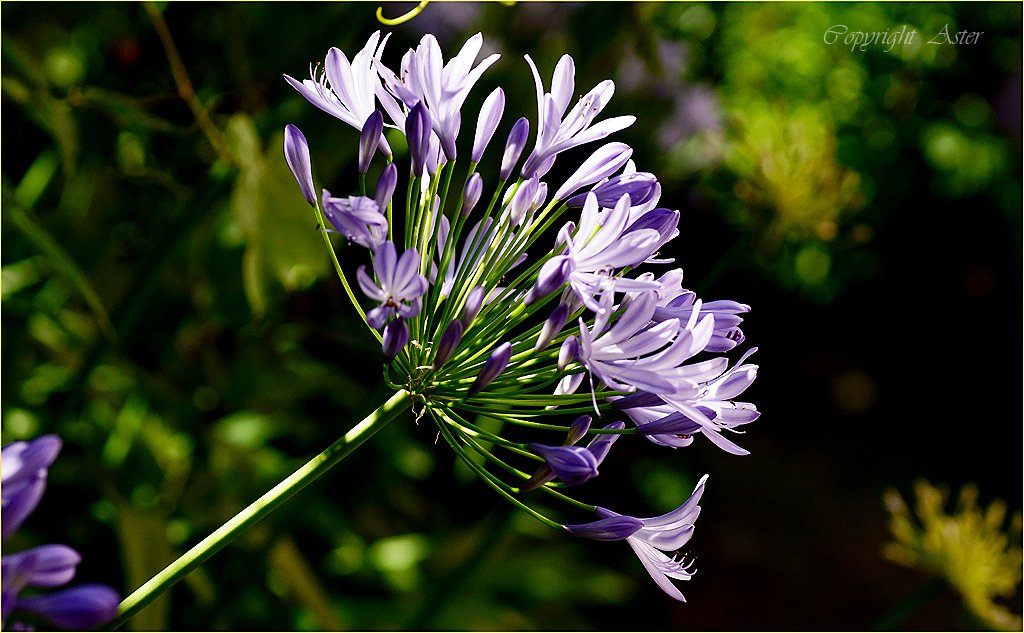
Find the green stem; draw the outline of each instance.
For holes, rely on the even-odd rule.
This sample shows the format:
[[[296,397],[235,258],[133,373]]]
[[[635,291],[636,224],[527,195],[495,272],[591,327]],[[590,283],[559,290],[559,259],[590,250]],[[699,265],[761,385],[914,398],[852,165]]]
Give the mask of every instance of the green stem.
[[[306,486],[316,480],[387,424],[412,405],[412,395],[405,391],[399,391],[384,404],[365,418],[341,438],[243,510],[135,591],[120,604],[117,618],[109,625],[112,630],[118,628],[133,615],[194,570],[247,529],[268,515]]]

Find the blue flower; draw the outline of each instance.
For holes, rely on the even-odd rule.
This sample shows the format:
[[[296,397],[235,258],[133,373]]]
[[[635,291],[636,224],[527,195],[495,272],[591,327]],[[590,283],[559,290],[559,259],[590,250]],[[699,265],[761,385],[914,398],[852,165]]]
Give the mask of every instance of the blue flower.
[[[36,615],[61,628],[84,630],[111,620],[117,613],[120,597],[111,587],[97,584],[87,584],[44,595],[20,596],[24,588],[52,588],[64,585],[72,580],[81,557],[75,550],[64,545],[43,545],[19,553],[4,555],[0,564],[0,580],[2,584],[2,623],[6,628],[8,617],[14,612]],[[29,442],[19,441],[3,447],[0,462],[2,470],[2,516],[4,541],[11,536],[38,504],[45,489],[48,469],[61,449],[61,441],[56,435],[46,435]]]

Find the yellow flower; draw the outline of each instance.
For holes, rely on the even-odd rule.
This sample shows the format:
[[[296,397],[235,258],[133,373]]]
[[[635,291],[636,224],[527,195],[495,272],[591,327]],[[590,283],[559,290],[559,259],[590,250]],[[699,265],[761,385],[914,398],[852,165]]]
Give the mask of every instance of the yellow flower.
[[[920,480],[915,483],[917,524],[912,518],[906,503],[895,490],[886,490],[884,500],[891,515],[890,530],[895,541],[884,545],[883,555],[891,561],[938,575],[948,581],[962,596],[967,608],[987,626],[1001,630],[1021,630],[1022,618],[996,602],[996,598],[1012,598],[1022,578],[1022,554],[1021,545],[1022,523],[1020,511],[1012,515],[1007,531],[1002,530],[1007,511],[1006,502],[997,499],[985,509],[977,505],[978,490],[974,485],[965,485],[961,490],[954,514],[946,514],[943,508],[949,496],[947,491]]]

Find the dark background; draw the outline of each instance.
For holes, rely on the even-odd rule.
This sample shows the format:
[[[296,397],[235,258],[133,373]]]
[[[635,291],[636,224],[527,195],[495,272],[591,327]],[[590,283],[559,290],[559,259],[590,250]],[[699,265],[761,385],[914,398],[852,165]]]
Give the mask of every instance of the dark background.
[[[536,119],[533,80],[521,55],[529,53],[547,81],[560,54],[574,55],[578,94],[610,76],[618,87],[605,116],[634,113],[639,122],[616,137],[632,145],[637,166],[659,175],[663,204],[683,211],[674,256],[701,297],[742,301],[754,307],[743,326],[761,372],[747,395],[764,413],[739,441],[752,455],[732,457],[704,441],[674,452],[639,441],[620,441],[583,498],[647,517],[680,504],[702,473],[711,474],[691,552],[700,572],[683,587],[687,605],[665,598],[626,546],[571,540],[515,512],[458,464],[431,426],[402,418],[279,512],[220,554],[131,623],[141,629],[578,629],[631,630],[978,629],[952,587],[933,588],[929,571],[900,567],[882,557],[888,520],[881,493],[891,486],[908,498],[918,477],[950,487],[976,483],[982,505],[1003,498],[1013,513],[1021,507],[1021,6],[1015,3],[811,4],[437,3],[394,31],[384,59],[392,68],[425,31],[437,35],[447,59],[476,31],[502,58],[477,85],[463,110],[462,142],[471,137],[479,105],[494,86],[503,85],[508,102],[496,145],[520,114]],[[65,541],[83,553],[78,582],[104,581],[128,593],[389,397],[379,373],[379,349],[352,313],[281,155],[281,129],[298,124],[310,141],[317,182],[339,193],[353,189],[357,133],[308,104],[281,79],[283,72],[301,79],[332,45],[352,56],[378,27],[373,4],[174,3],[157,5],[195,90],[197,111],[182,100],[152,16],[138,3],[4,3],[2,7],[3,135],[3,442],[59,432],[65,443],[42,504],[5,550]],[[915,27],[922,43],[943,27],[984,32],[976,45],[829,46],[822,37],[835,24],[866,32]],[[548,182],[558,183],[586,153],[563,156]],[[1020,588],[1004,603],[1020,614]],[[397,16],[412,6],[398,3],[383,10]]]

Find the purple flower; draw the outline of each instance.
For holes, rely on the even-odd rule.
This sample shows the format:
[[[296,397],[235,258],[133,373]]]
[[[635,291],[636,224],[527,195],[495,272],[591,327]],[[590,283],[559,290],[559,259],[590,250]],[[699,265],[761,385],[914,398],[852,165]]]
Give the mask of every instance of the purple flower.
[[[421,308],[421,297],[428,287],[426,278],[418,273],[419,256],[414,248],[407,249],[398,259],[394,244],[390,241],[384,241],[374,253],[373,267],[377,283],[372,280],[366,272],[366,266],[360,266],[357,271],[357,280],[364,293],[370,298],[380,302],[379,306],[369,311],[366,316],[368,324],[375,329],[380,329],[391,316],[410,318],[418,314]]]
[[[430,34],[424,36],[417,48],[404,56],[401,65],[401,78],[378,61],[376,65],[388,91],[410,108],[417,102],[423,103],[429,110],[433,130],[439,138],[441,148],[448,160],[456,160],[456,141],[461,123],[461,108],[471,90],[484,72],[499,59],[500,55],[494,54],[487,57],[473,68],[473,63],[479,54],[483,41],[482,35],[478,33],[467,41],[459,53],[442,67],[442,54],[436,39]],[[386,99],[382,96],[381,100],[387,108]]]
[[[559,303],[546,320],[542,328],[534,347],[536,351],[546,348],[565,325],[567,321],[569,313],[568,305],[563,303]]]
[[[312,104],[360,131],[364,124],[376,108],[376,93],[381,85],[373,62],[380,59],[389,36],[385,36],[381,41],[379,31],[372,34],[363,49],[354,56],[351,63],[342,51],[331,47],[326,57],[323,69],[318,78],[315,68],[311,67],[310,79],[299,81],[285,74],[284,79]],[[393,153],[382,135],[379,146],[386,156],[391,157]]]
[[[684,325],[678,320],[666,321],[649,327],[655,309],[656,293],[646,291],[634,299],[619,318],[608,330],[604,331],[606,318],[597,317],[593,330],[586,328],[581,321],[578,359],[596,377],[612,389],[628,393],[638,388],[656,393],[673,393],[682,385],[691,385],[720,366],[719,361],[707,361],[693,365],[681,364],[704,349],[713,329],[713,317],[708,316],[698,322],[694,319]]]
[[[638,207],[647,203],[660,193],[660,188],[655,176],[648,172],[629,172],[612,177],[607,180],[596,185],[591,191],[597,196],[600,207],[612,207],[625,194],[630,196],[630,202],[633,207]],[[588,194],[584,192],[570,197],[565,203],[570,207],[582,207]]]
[[[650,280],[612,277],[610,273],[619,268],[636,265],[647,259],[662,241],[664,235],[653,229],[626,230],[630,217],[630,197],[624,194],[612,209],[599,210],[596,194],[588,193],[582,212],[578,229],[572,222],[567,223],[559,233],[559,242],[566,244],[566,256],[570,258],[572,270],[569,277],[570,286],[583,303],[594,312],[603,312],[605,308],[593,298],[595,294],[608,290],[631,292],[658,289],[658,284]]]
[[[537,93],[538,119],[537,139],[535,148],[523,167],[522,173],[523,177],[542,177],[549,171],[558,154],[574,147],[603,138],[633,124],[635,116],[624,116],[616,117],[594,124],[594,120],[607,104],[614,92],[614,83],[610,80],[603,81],[582,97],[569,113],[563,117],[574,92],[574,62],[570,56],[564,55],[557,64],[552,78],[551,92],[545,93],[539,73],[532,59],[527,54],[526,59],[534,76]]]
[[[507,181],[520,157],[524,148],[529,132],[529,121],[524,117],[520,117],[513,126],[508,137],[499,173],[499,180],[503,182]]]
[[[12,535],[38,504],[45,490],[48,468],[55,460],[61,448],[61,439],[55,435],[46,435],[29,442],[20,441],[9,444],[2,449],[2,460],[0,464],[2,471],[2,487],[1,489],[3,522],[2,537],[5,540]]]
[[[381,138],[383,130],[383,116],[379,110],[375,110],[366,120],[361,130],[358,159],[358,169],[359,173],[365,175],[369,169],[370,163]]]
[[[529,449],[535,452],[545,460],[547,469],[539,471],[520,489],[524,491],[540,486],[556,477],[572,487],[581,484],[598,475],[598,467],[607,455],[612,445],[618,438],[620,434],[597,434],[586,447],[574,446],[575,442],[580,438],[571,436],[565,446],[549,446],[535,443],[529,444]],[[614,422],[604,427],[605,430],[622,430],[626,425],[621,422]]]
[[[473,173],[469,178],[465,186],[464,203],[461,212],[464,216],[468,216],[479,201],[483,190],[483,183],[482,176],[478,173]]]
[[[25,587],[48,588],[62,586],[72,580],[81,557],[75,550],[64,545],[44,545],[17,553],[4,555],[0,561],[0,581],[2,588],[2,625],[6,627],[8,617],[15,611],[37,615],[62,628],[83,630],[107,622],[116,615],[120,597],[112,588],[102,585],[85,585],[45,595],[19,597]],[[2,473],[2,510],[3,536],[5,540],[14,532],[37,505],[44,491],[48,469],[60,452],[61,442],[56,435],[46,435],[29,442],[16,442],[3,447],[0,462]],[[14,629],[21,625],[14,622]]]
[[[612,511],[598,507],[597,512],[600,519],[589,524],[565,525],[564,529],[572,535],[600,540],[626,540],[654,580],[665,593],[677,600],[685,602],[683,595],[669,579],[688,580],[693,576],[692,561],[678,558],[677,552],[689,542],[694,530],[694,524],[700,513],[699,503],[708,475],[703,476],[687,501],[674,511],[658,517],[642,519],[620,515]],[[672,552],[672,557],[665,553]]]
[[[688,446],[694,435],[701,434],[721,449],[736,455],[745,455],[750,453],[723,436],[723,431],[737,432],[736,427],[751,423],[760,416],[755,404],[734,400],[750,386],[756,377],[758,366],[744,363],[757,349],[752,347],[730,370],[717,369],[712,376],[695,383],[679,384],[674,392],[655,394],[641,391],[613,401],[615,407],[624,411],[637,426],[640,433],[656,444],[674,447]],[[716,359],[720,368],[726,359]]]
[[[387,165],[382,172],[378,180],[375,191],[374,201],[376,202],[379,212],[384,213],[390,203],[397,185],[397,168],[393,162]]]
[[[285,127],[284,144],[284,150],[286,161],[301,190],[304,197],[311,206],[316,206],[316,198],[311,169],[311,161],[307,142],[302,132],[295,125],[289,124]]]
[[[739,326],[743,320],[739,315],[750,311],[750,306],[730,300],[720,300],[699,303],[700,313],[713,314],[715,318],[715,331],[705,351],[712,352],[726,352],[734,348],[745,340],[745,336]],[[696,294],[691,291],[683,289],[681,284],[683,274],[681,269],[675,269],[666,273],[658,280],[662,287],[657,309],[653,318],[656,322],[674,318],[685,320],[689,318],[696,306],[697,299]]]
[[[387,220],[374,200],[363,196],[352,196],[345,198],[332,197],[329,191],[325,189],[322,195],[322,204],[325,215],[335,229],[350,241],[375,251],[387,237],[388,224]]]
[[[511,343],[505,342],[495,348],[484,365],[468,392],[468,396],[471,397],[477,394],[481,391],[503,372],[509,363],[511,355]]]
[[[505,102],[505,96],[501,88],[496,88],[486,99],[480,111],[471,157],[472,163],[479,163],[486,148],[492,138],[503,113]]]
[[[457,348],[461,339],[463,332],[463,326],[460,320],[452,320],[446,328],[438,344],[433,363],[434,369],[440,369],[451,356]]]
[[[404,318],[399,317],[386,323],[382,338],[382,350],[385,363],[389,363],[398,355],[408,342],[410,338],[410,334],[408,326]]]
[[[628,145],[618,142],[613,142],[603,146],[593,153],[562,186],[555,194],[554,199],[562,200],[584,187],[607,178],[622,168],[630,158],[632,150]],[[612,204],[618,201],[621,196],[613,200]],[[627,191],[622,193],[627,196]]]
[[[408,143],[411,167],[411,173],[417,177],[421,176],[429,158],[431,147],[431,119],[429,111],[423,102],[417,102],[411,109],[405,120],[405,133]]]

